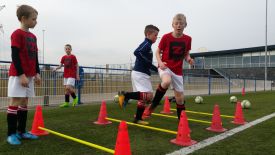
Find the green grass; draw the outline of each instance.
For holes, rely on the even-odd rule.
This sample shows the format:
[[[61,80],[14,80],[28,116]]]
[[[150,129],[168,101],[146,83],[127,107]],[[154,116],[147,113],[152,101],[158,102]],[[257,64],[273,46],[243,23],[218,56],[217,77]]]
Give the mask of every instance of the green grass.
[[[60,108],[43,108],[43,114],[45,127],[52,130],[77,138],[109,148],[114,150],[118,128],[118,123],[114,122],[112,124],[103,126],[94,124],[98,116],[100,105],[82,105],[74,108],[72,107],[62,109]],[[204,148],[193,153],[194,154],[245,154],[249,155],[254,154],[275,154],[273,147],[275,144],[274,129],[275,127],[274,118],[273,118],[226,139]],[[29,155],[43,154],[47,155],[51,154],[60,155],[84,154],[107,155],[108,153],[50,134],[46,136],[41,136],[39,140],[24,140],[20,146],[11,146],[7,144],[6,139],[7,126],[6,125],[6,112],[0,112],[0,154]],[[128,125],[128,129],[130,140],[132,155],[159,155],[169,153],[182,148],[182,147],[170,143],[170,139],[175,139],[176,135],[149,130]],[[244,109],[243,113],[246,121],[252,121],[256,119],[275,112],[275,106],[274,102],[275,98],[274,92],[265,92],[263,93],[248,93],[244,98],[238,94],[234,94],[239,100],[248,99],[252,104],[251,109]],[[219,104],[221,114],[226,115],[234,115],[235,109],[235,105],[228,102],[231,95],[215,95],[210,96],[204,96],[204,104],[197,104],[193,103],[194,97],[187,97],[187,110],[206,112],[212,113],[215,104]],[[108,117],[132,121],[136,108],[135,101],[124,110],[119,109],[116,104],[107,104]],[[189,122],[189,126],[192,130],[191,137],[193,140],[200,141],[218,134],[205,130],[210,125],[193,122]],[[177,131],[178,120],[174,119],[154,116],[148,120],[151,126]],[[211,121],[211,117],[207,116],[187,113],[188,118],[198,119],[202,120]],[[231,119],[223,118],[223,127],[229,129],[239,126],[231,123]],[[33,117],[34,111],[29,111],[28,128],[30,130]],[[163,108],[160,105],[156,111],[158,112]],[[174,108],[174,104],[170,105]]]

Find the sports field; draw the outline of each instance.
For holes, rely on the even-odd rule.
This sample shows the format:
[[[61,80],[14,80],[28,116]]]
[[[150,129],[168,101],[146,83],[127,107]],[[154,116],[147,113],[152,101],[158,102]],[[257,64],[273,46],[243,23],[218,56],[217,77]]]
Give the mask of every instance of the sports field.
[[[111,149],[115,148],[116,141],[119,123],[114,122],[108,125],[95,125],[93,122],[97,120],[100,107],[100,103],[96,105],[81,105],[77,107],[71,107],[62,109],[55,107],[43,107],[43,115],[45,127],[52,130]],[[215,143],[193,152],[193,154],[213,154],[222,155],[233,154],[250,155],[267,154],[265,155],[275,154],[274,145],[275,147],[275,119],[274,117],[265,121]],[[50,134],[45,136],[41,136],[39,140],[32,141],[26,140],[19,146],[12,146],[7,144],[6,139],[6,112],[0,112],[0,154],[8,154],[45,155],[53,154],[57,155],[62,154],[70,155],[75,154],[85,154],[104,155],[109,153]],[[167,133],[141,128],[134,126],[128,125],[128,130],[130,141],[132,155],[158,155],[167,154],[186,148],[170,143],[170,140],[176,138],[176,134]],[[243,109],[243,113],[246,121],[251,122],[258,119],[275,112],[275,106],[274,102],[275,98],[274,92],[258,92],[256,93],[249,93],[244,96],[240,94],[233,94],[240,100],[248,99],[252,105],[250,109]],[[204,100],[204,104],[194,104],[194,96],[187,97],[187,110],[201,112],[212,113],[214,105],[218,103],[221,115],[234,115],[235,111],[235,104],[229,103],[229,99],[231,95],[214,95],[210,96],[203,96]],[[132,122],[136,107],[135,101],[133,102],[124,110],[120,109],[117,104],[111,103],[107,104],[107,111],[108,117]],[[223,133],[216,133],[205,130],[211,124],[189,121],[189,126],[192,131],[191,138],[199,142],[211,137],[216,136]],[[174,131],[178,130],[178,120],[176,119],[157,116],[154,115],[147,120],[150,122],[149,126],[157,127]],[[211,121],[211,116],[190,113],[186,112],[188,119],[194,119],[206,121]],[[235,129],[241,125],[231,124],[232,118],[222,118],[223,127],[229,130]],[[29,111],[28,129],[31,129],[34,114],[34,110]],[[163,104],[154,112],[158,113],[163,109]],[[175,104],[171,102],[171,107],[175,109]]]

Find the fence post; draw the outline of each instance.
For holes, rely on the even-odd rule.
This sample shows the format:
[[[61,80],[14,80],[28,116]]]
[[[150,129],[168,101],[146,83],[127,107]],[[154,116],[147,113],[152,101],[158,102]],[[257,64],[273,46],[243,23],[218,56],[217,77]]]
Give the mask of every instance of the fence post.
[[[231,79],[229,75],[228,77],[228,82],[229,80],[228,84],[229,88],[229,92],[227,93],[231,94]]]
[[[208,95],[211,95],[211,75],[208,75]]]
[[[255,93],[256,91],[256,86],[257,88],[256,81],[256,76],[255,79]]]
[[[246,81],[247,80],[243,79],[243,87],[246,91]]]

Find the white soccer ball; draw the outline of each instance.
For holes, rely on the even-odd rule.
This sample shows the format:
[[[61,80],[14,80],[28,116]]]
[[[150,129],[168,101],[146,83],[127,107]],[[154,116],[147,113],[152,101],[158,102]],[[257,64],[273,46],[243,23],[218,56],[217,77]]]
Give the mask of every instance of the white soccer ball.
[[[120,102],[119,101],[119,95],[115,95],[113,101],[116,103]]]
[[[248,109],[252,106],[251,105],[250,101],[246,100],[243,100],[241,103],[242,108],[244,109]]]
[[[235,96],[231,96],[230,99],[230,103],[236,103],[237,101],[237,97]]]
[[[195,103],[199,104],[203,103],[203,98],[200,96],[196,96],[195,101]]]

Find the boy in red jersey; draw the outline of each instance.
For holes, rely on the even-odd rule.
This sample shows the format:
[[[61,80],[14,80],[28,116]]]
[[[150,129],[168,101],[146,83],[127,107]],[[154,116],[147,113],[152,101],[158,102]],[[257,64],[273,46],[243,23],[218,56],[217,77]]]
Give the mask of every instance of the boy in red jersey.
[[[185,15],[181,14],[176,14],[173,19],[172,26],[175,31],[168,33],[163,36],[156,51],[156,56],[158,63],[159,67],[158,71],[161,79],[161,82],[158,87],[151,105],[149,109],[149,113],[145,113],[144,115],[150,115],[151,113],[157,106],[171,84],[174,90],[177,108],[177,114],[180,119],[181,110],[185,110],[184,98],[183,77],[183,60],[187,61],[192,66],[194,62],[193,59],[190,57],[189,52],[191,48],[191,41],[192,41],[191,37],[182,33],[187,24]]]
[[[69,105],[70,95],[72,96],[73,100],[72,105],[75,106],[78,102],[78,97],[76,97],[74,86],[75,86],[75,80],[79,80],[79,69],[78,62],[76,58],[72,53],[71,55],[72,47],[70,44],[66,44],[65,47],[65,49],[66,55],[63,56],[61,60],[60,65],[56,68],[53,70],[55,71],[59,69],[63,66],[64,66],[64,77],[65,95],[65,102],[59,106],[62,107],[68,107]]]
[[[21,24],[20,28],[14,31],[11,36],[12,62],[10,66],[9,74],[8,89],[8,97],[11,97],[11,101],[8,107],[7,114],[8,135],[7,142],[12,145],[17,145],[21,144],[21,139],[38,139],[38,137],[26,131],[26,124],[28,111],[27,107],[28,103],[28,97],[35,97],[34,86],[34,82],[39,85],[41,80],[40,76],[40,72],[38,60],[38,56],[37,39],[35,35],[29,31],[30,28],[34,28],[36,26],[38,13],[33,7],[26,5],[20,5],[17,10],[17,17]]]

